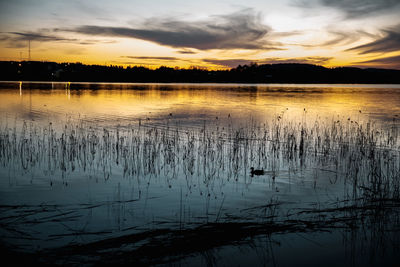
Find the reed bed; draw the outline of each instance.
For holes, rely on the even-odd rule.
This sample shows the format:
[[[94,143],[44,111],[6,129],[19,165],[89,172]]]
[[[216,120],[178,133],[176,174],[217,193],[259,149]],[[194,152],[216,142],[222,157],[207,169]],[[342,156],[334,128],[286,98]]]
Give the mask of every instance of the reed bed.
[[[190,253],[201,252],[261,235],[299,233],[344,229],[343,237],[351,239],[347,244],[357,246],[367,240],[372,249],[385,249],[386,242],[398,242],[391,237],[398,238],[398,230],[400,198],[400,145],[399,124],[395,121],[382,125],[372,122],[358,122],[347,119],[317,120],[311,123],[304,118],[300,121],[290,120],[279,115],[264,124],[251,120],[245,125],[237,126],[218,120],[200,123],[197,127],[185,127],[171,120],[155,124],[151,121],[140,120],[131,125],[119,125],[107,128],[82,120],[70,120],[61,125],[49,123],[45,126],[31,122],[24,122],[21,127],[5,125],[0,125],[0,156],[1,172],[16,176],[40,172],[49,179],[50,185],[59,178],[66,186],[73,172],[103,180],[115,179],[119,176],[141,183],[150,182],[146,177],[155,177],[171,186],[173,180],[184,179],[188,192],[201,185],[206,187],[207,206],[214,188],[231,183],[248,184],[259,177],[250,177],[250,167],[264,169],[268,180],[276,181],[285,173],[292,175],[318,175],[317,179],[329,179],[331,183],[343,183],[343,195],[325,203],[316,203],[310,207],[292,205],[289,210],[281,208],[286,204],[276,198],[271,198],[263,204],[240,210],[239,214],[224,213],[224,198],[219,202],[214,221],[202,223],[201,219],[184,222],[185,218],[181,190],[179,214],[174,227],[164,228],[175,224],[170,221],[158,222],[158,227],[141,230],[115,238],[112,230],[97,231],[85,230],[62,233],[52,233],[46,238],[53,239],[69,236],[97,235],[101,241],[64,247],[60,250],[43,251],[45,261],[52,260],[56,263],[61,259],[66,263],[71,255],[77,256],[79,261],[86,257],[93,257],[94,262],[100,258],[105,262],[115,263],[128,258],[135,262],[145,254],[144,262],[161,263],[173,262]],[[34,241],[36,237],[18,224],[30,225],[77,222],[83,215],[82,211],[120,204],[137,203],[141,199],[122,199],[118,197],[113,201],[64,205],[2,205],[0,223],[1,229],[14,233],[17,238],[25,238]],[[134,246],[126,252],[116,249],[113,254],[101,252],[122,246]],[[198,245],[191,250],[186,250],[186,239]],[[154,249],[161,250],[160,256],[150,260]],[[165,257],[172,253],[176,255],[165,261]],[[356,242],[355,237],[363,239]],[[219,236],[211,240],[210,236]],[[394,233],[388,237],[387,232]]]
[[[3,169],[12,169],[25,173],[38,169],[50,177],[55,177],[58,173],[65,180],[71,172],[80,172],[109,180],[114,173],[122,173],[124,177],[135,178],[139,181],[146,176],[164,177],[167,182],[181,175],[187,180],[188,189],[191,189],[195,177],[207,186],[239,180],[249,182],[249,167],[263,168],[272,179],[278,177],[281,171],[298,172],[315,169],[333,173],[336,179],[343,180],[348,188],[347,196],[355,199],[362,196],[372,199],[400,199],[400,141],[398,124],[394,121],[390,126],[383,128],[372,122],[360,123],[348,120],[316,121],[312,123],[289,121],[278,116],[273,121],[261,124],[252,121],[241,127],[234,127],[229,124],[204,123],[202,127],[188,128],[167,122],[163,125],[152,126],[150,122],[106,128],[101,128],[83,121],[65,123],[59,130],[51,123],[44,127],[25,121],[20,128],[3,125],[0,129],[0,163]]]

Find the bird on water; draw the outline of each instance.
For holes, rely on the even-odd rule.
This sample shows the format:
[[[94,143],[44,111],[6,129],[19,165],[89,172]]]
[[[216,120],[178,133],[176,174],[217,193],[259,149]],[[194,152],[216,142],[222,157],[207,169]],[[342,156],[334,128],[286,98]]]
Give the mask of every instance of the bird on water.
[[[264,175],[264,169],[258,170],[260,169],[254,169],[254,167],[251,167],[251,171],[250,171],[252,178],[255,174],[256,176],[263,175]]]

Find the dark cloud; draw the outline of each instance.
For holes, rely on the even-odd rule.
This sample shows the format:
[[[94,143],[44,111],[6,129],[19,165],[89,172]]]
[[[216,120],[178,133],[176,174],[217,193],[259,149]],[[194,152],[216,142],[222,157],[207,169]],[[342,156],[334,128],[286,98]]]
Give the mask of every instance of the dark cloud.
[[[89,45],[100,44],[98,43],[103,44],[110,44],[117,43],[117,41],[115,40],[82,40],[78,42],[79,44],[84,45]]]
[[[273,32],[269,33],[269,36],[273,38],[281,38],[293,36],[297,35],[301,35],[304,34],[304,31],[291,31],[289,32]]]
[[[122,56],[123,58],[127,58],[143,60],[154,60],[169,61],[173,61],[180,60],[179,58],[173,57],[157,57],[141,56]]]
[[[271,58],[258,60],[244,59],[226,59],[222,60],[218,59],[205,59],[203,60],[204,62],[231,68],[236,67],[239,65],[243,65],[252,63],[263,64],[268,64],[291,63],[298,63],[309,64],[322,65],[328,63],[334,57],[303,57],[299,58],[288,58],[290,59],[282,58]]]
[[[9,32],[7,33],[15,36],[11,37],[13,40],[22,41],[29,41],[27,40],[34,41],[44,42],[49,41],[77,41],[77,39],[70,39],[52,35],[47,35],[39,33],[29,32]]]
[[[143,62],[135,61],[110,61],[110,62],[118,64],[132,65],[135,66],[157,66],[160,64],[156,63]]]
[[[9,38],[8,37],[4,35],[0,35],[0,43],[1,41],[5,41]]]
[[[57,42],[74,43],[84,45],[91,45],[101,43],[107,44],[112,43],[116,43],[116,40],[94,40],[86,39],[82,40],[74,38],[67,38],[56,35],[49,29],[40,29],[35,32],[8,32],[0,36],[0,41],[5,42],[7,47],[12,48],[19,48],[26,47],[28,41],[37,42]]]
[[[293,5],[302,7],[306,9],[310,9],[321,6],[333,8],[337,9],[341,11],[345,14],[347,18],[353,18],[364,17],[378,14],[386,12],[397,12],[400,8],[400,0],[292,0]]]
[[[292,63],[311,64],[320,65],[327,64],[331,59],[332,61],[333,57],[323,57],[313,56],[311,57],[291,58],[287,59],[283,58],[269,58],[264,61],[264,62],[269,64],[288,63]]]
[[[189,49],[183,49],[176,51],[181,54],[198,54],[194,51]]]
[[[393,56],[391,57],[386,57],[370,60],[358,62],[355,64],[361,64],[372,65],[381,67],[392,68],[400,69],[400,56]]]
[[[264,38],[270,29],[266,25],[262,24],[260,15],[251,9],[247,9],[229,15],[213,16],[208,20],[193,22],[185,21],[181,21],[169,18],[154,18],[146,20],[141,27],[113,27],[89,25],[85,25],[67,29],[58,29],[58,31],[68,31],[87,35],[132,38],[145,40],[168,46],[180,48],[193,48],[201,50],[218,49],[261,49],[265,48],[267,44]]]
[[[400,0],[320,0],[322,5],[330,7],[337,8],[345,12],[348,17],[359,17],[368,15],[379,12],[384,11],[393,10],[391,9],[400,7]]]
[[[171,66],[177,63],[178,62],[185,62],[189,64],[197,64],[202,62],[202,60],[196,59],[181,58],[177,57],[155,56],[120,56],[120,58],[126,59],[130,59],[130,61],[120,61],[121,64],[140,65],[166,65]]]
[[[346,51],[356,51],[360,53],[360,54],[377,53],[383,53],[387,52],[400,51],[400,25],[399,25],[392,29],[384,30],[384,36],[372,42],[362,45],[351,48]]]
[[[78,42],[80,40],[61,37],[49,34],[47,30],[35,32],[12,32],[2,33],[0,41],[4,43],[6,48],[23,48],[28,46],[28,41],[37,42]]]

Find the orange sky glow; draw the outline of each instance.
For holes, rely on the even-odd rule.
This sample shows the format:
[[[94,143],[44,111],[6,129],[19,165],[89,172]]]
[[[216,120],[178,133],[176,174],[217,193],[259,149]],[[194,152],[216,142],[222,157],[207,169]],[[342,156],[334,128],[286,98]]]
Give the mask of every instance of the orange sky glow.
[[[357,0],[341,1],[314,0],[310,1],[293,0],[275,1],[248,0],[245,5],[239,5],[232,1],[177,1],[123,1],[57,1],[44,0],[36,2],[25,0],[0,1],[0,60],[30,60],[64,62],[80,62],[87,64],[158,67],[163,66],[187,68],[192,67],[201,67],[211,69],[226,69],[253,62],[260,64],[275,63],[308,63],[330,67],[345,66],[391,68],[400,69],[400,2],[389,0],[365,1]]]

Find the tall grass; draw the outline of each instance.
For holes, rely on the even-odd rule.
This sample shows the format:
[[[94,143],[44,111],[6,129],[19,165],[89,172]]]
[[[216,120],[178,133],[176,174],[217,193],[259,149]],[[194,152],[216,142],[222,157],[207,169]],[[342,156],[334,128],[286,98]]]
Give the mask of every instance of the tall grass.
[[[264,124],[251,120],[245,125],[237,126],[217,120],[194,127],[185,127],[167,120],[164,124],[153,125],[150,121],[140,121],[134,124],[103,128],[83,120],[69,120],[63,124],[49,123],[45,126],[31,122],[24,122],[21,127],[0,125],[0,172],[16,176],[41,172],[50,179],[50,185],[58,178],[66,185],[73,173],[106,180],[116,179],[117,175],[145,184],[155,177],[171,186],[175,180],[183,179],[188,191],[199,190],[205,203],[205,216],[187,206],[182,188],[170,191],[181,195],[175,197],[178,205],[175,218],[146,218],[142,221],[138,216],[124,224],[126,213],[137,211],[132,208],[139,205],[141,197],[124,199],[119,182],[113,199],[87,203],[46,205],[47,204],[1,205],[0,228],[13,239],[27,239],[30,246],[42,237],[45,242],[69,242],[69,237],[94,237],[86,240],[103,240],[85,245],[86,241],[79,241],[75,253],[87,257],[91,252],[86,248],[92,248],[98,261],[98,255],[107,255],[111,261],[123,259],[124,251],[117,248],[133,246],[127,258],[137,261],[143,258],[143,249],[154,256],[154,249],[161,253],[167,244],[173,244],[155,259],[160,260],[176,249],[191,253],[229,244],[255,236],[325,231],[342,231],[343,243],[352,254],[371,250],[370,256],[385,252],[388,247],[395,249],[398,243],[398,233],[400,193],[400,140],[398,124],[396,120],[384,125],[372,122],[362,123],[344,119],[306,121],[305,116],[299,121],[289,120],[280,115]],[[310,206],[306,203],[285,206],[278,195],[266,196],[257,202],[233,212],[228,194],[214,201],[215,192],[229,183],[239,183],[247,186],[256,179],[269,179],[273,183],[288,174],[328,180],[332,183],[343,183],[343,196],[324,203]],[[85,214],[111,209],[118,228],[91,228],[89,222],[85,222]],[[266,177],[250,177],[250,167],[265,169]],[[51,230],[48,234],[30,230],[48,227],[63,226],[61,230]],[[63,256],[64,249],[52,251],[55,259]],[[193,251],[186,251],[188,239],[195,248]],[[46,251],[43,257],[47,260],[51,257]],[[208,235],[216,238],[204,238]]]
[[[253,121],[240,127],[215,123],[204,124],[197,128],[188,128],[168,123],[155,126],[141,122],[137,124],[104,128],[82,121],[70,121],[64,124],[61,129],[56,130],[51,122],[45,127],[29,122],[24,122],[20,128],[3,125],[0,130],[0,162],[3,168],[13,168],[25,173],[38,168],[50,176],[60,171],[64,180],[71,172],[78,171],[89,174],[101,174],[104,179],[110,179],[116,170],[120,170],[125,177],[135,177],[139,180],[146,175],[161,176],[168,182],[182,174],[187,181],[187,185],[190,190],[195,177],[211,189],[217,183],[242,180],[247,183],[251,179],[248,174],[250,167],[264,168],[271,179],[279,176],[280,171],[296,172],[313,169],[320,169],[334,173],[337,179],[342,179],[348,188],[347,196],[353,198],[364,197],[372,200],[386,198],[400,199],[400,142],[398,124],[394,121],[388,126],[382,127],[372,122],[360,123],[349,120],[317,120],[313,123],[293,121],[277,116],[274,120],[260,124]]]

